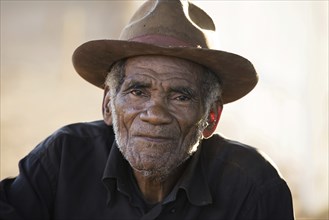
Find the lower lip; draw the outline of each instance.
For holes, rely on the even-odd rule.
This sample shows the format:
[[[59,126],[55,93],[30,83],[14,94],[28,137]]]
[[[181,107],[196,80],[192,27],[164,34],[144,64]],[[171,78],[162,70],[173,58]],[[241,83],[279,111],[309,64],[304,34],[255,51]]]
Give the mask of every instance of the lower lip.
[[[151,142],[162,143],[171,141],[171,139],[167,138],[162,138],[150,137],[138,136],[135,138],[142,139],[144,141]]]

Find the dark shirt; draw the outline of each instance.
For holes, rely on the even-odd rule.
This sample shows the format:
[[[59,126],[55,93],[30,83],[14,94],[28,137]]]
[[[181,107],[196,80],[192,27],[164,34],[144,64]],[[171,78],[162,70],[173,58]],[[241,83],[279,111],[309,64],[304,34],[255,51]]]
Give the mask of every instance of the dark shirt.
[[[286,183],[280,176],[275,168],[254,148],[215,135],[209,139],[203,140],[198,150],[187,162],[187,168],[169,195],[160,203],[152,205],[145,202],[138,188],[129,165],[116,146],[112,128],[100,121],[89,123],[81,123],[67,126],[59,130],[41,143],[27,156],[19,162],[20,173],[16,178],[3,180],[0,185],[1,194],[0,203],[0,219],[40,219],[44,220],[53,219],[69,220],[78,219],[108,220],[158,219],[195,219],[206,220],[210,219],[225,220],[242,219],[249,220],[276,220],[293,219],[292,200],[290,191]]]

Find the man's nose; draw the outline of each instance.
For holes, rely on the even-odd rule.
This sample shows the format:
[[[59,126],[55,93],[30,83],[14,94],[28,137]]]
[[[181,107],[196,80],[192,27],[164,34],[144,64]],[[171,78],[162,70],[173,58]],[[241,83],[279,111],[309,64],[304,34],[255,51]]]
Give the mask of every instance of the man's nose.
[[[168,105],[161,101],[156,101],[154,102],[150,102],[145,111],[143,111],[140,115],[140,119],[146,122],[157,125],[163,124],[167,124],[172,122],[172,116],[168,110]]]

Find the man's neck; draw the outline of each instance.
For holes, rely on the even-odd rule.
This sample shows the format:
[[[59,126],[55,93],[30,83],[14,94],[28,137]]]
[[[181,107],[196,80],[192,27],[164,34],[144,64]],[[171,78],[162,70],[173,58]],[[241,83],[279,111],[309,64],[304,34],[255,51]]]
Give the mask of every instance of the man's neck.
[[[142,173],[135,170],[133,170],[133,172],[139,188],[146,202],[152,204],[158,203],[162,201],[172,190],[177,182],[184,171],[188,162],[186,161],[185,163],[181,165],[165,178],[163,178],[152,176],[146,176],[142,175]]]

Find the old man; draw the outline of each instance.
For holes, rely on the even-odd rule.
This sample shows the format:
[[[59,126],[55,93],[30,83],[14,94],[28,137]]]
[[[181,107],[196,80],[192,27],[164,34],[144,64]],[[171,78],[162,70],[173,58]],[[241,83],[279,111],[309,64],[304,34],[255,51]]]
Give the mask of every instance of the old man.
[[[39,144],[30,154],[20,161],[20,173],[16,178],[6,179],[1,182],[1,200],[0,219],[96,219],[120,219],[135,220],[167,219],[268,220],[281,220],[294,218],[290,191],[286,183],[275,168],[254,148],[222,137],[214,133],[222,113],[223,105],[240,99],[252,90],[256,85],[258,78],[253,66],[247,59],[234,54],[213,49],[208,34],[216,30],[213,21],[204,11],[190,2],[175,0],[148,0],[140,7],[122,32],[119,40],[99,40],[87,42],[76,49],[73,56],[73,64],[79,75],[92,84],[104,89],[103,108],[103,120],[89,123],[79,123],[63,127]]]

